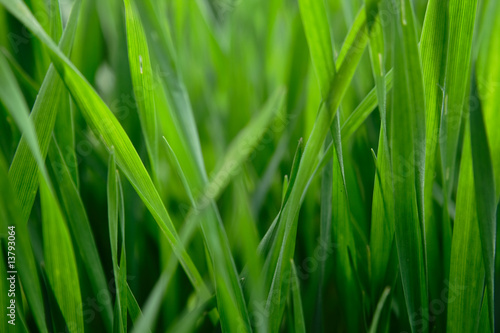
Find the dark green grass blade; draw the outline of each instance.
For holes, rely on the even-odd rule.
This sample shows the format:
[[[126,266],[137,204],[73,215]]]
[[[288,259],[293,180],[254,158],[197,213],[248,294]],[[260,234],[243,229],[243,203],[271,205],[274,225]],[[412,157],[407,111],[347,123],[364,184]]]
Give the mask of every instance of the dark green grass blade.
[[[404,0],[396,15],[395,42],[393,103],[391,137],[394,192],[395,204],[395,233],[403,288],[411,326],[413,332],[420,330],[427,333],[429,323],[425,320],[419,320],[416,314],[421,312],[424,317],[428,314],[427,293],[427,284],[425,262],[425,235],[423,223],[423,181],[425,162],[425,129],[422,125],[425,120],[425,108],[423,90],[423,82],[416,39],[416,33],[412,6],[408,0]]]
[[[16,256],[17,254],[16,264],[19,275],[20,281],[24,289],[28,304],[32,313],[37,327],[40,332],[48,332],[45,316],[45,312],[40,281],[38,275],[37,268],[29,235],[28,229],[26,223],[21,222],[19,212],[21,207],[17,198],[15,192],[8,176],[8,169],[4,157],[0,152],[0,188],[3,188],[0,192],[0,218],[6,231],[7,223],[15,226],[17,236],[24,235],[24,237],[16,237]]]
[[[487,286],[487,299],[489,312],[490,330],[494,330],[494,284],[496,225],[496,209],[497,201],[495,195],[495,182],[493,171],[490,151],[479,94],[477,88],[476,76],[474,71],[472,79],[472,88],[471,97],[476,100],[470,111],[470,131],[475,193],[478,219],[480,232]]]
[[[48,186],[42,178],[40,184],[43,227],[44,254],[46,270],[49,282],[66,323],[70,332],[81,332],[84,330],[82,306],[79,281],[76,260],[73,250],[70,234],[63,216],[52,190]]]
[[[111,299],[106,280],[106,278],[98,250],[83,203],[72,177],[70,170],[64,160],[58,143],[54,138],[49,148],[49,157],[55,178],[55,184],[58,184],[58,191],[60,194],[60,201],[65,211],[69,229],[76,243],[76,248],[83,261],[95,295],[106,295],[107,298]],[[104,304],[103,315],[105,323],[109,330],[112,326],[112,312],[111,303]]]
[[[143,26],[138,12],[132,0],[124,0],[125,6],[127,32],[127,36],[129,63],[134,89],[135,98],[138,108],[142,131],[144,136],[153,173],[155,176],[158,162],[158,145],[159,139],[154,96],[154,86],[153,75],[149,51]]]

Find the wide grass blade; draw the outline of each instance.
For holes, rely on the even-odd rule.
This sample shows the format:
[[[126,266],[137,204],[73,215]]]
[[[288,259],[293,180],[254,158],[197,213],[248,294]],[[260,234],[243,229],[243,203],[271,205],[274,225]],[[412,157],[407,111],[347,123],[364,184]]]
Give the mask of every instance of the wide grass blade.
[[[395,204],[395,232],[402,283],[411,327],[413,332],[420,330],[427,333],[429,324],[428,320],[418,320],[418,314],[422,314],[424,319],[428,312],[428,303],[425,250],[425,233],[423,221],[423,192],[425,165],[425,107],[423,83],[412,4],[407,0],[403,0],[396,13],[395,19],[394,82],[393,95],[391,135],[390,144],[392,148],[391,154],[393,170],[393,180]]]

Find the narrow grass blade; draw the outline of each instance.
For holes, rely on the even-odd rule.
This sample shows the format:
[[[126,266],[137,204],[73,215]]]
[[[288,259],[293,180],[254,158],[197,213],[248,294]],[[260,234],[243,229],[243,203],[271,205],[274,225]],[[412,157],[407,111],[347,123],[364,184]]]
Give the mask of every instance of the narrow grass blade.
[[[394,193],[395,203],[395,233],[403,288],[411,327],[413,332],[420,330],[427,333],[429,324],[427,320],[418,320],[417,313],[421,313],[425,317],[428,312],[428,304],[425,250],[425,234],[423,222],[423,192],[425,165],[425,104],[423,91],[423,82],[417,43],[413,9],[411,4],[408,0],[404,0],[396,14],[393,101],[391,137]]]
[[[299,333],[305,333],[306,331],[304,319],[304,315],[302,305],[302,301],[300,292],[300,283],[299,279],[297,275],[297,271],[293,260],[291,260],[291,271],[292,273],[291,280],[292,278],[291,289],[293,301],[294,325],[294,332]]]
[[[58,191],[60,194],[60,201],[65,212],[69,229],[76,243],[76,249],[80,255],[87,271],[95,295],[108,295],[104,297],[111,298],[108,288],[104,271],[97,247],[83,203],[75,184],[68,166],[65,162],[60,147],[54,137],[49,148],[49,157],[55,179],[55,183],[58,184]],[[112,326],[112,306],[108,303],[104,305],[103,313],[104,321],[109,330]]]
[[[49,282],[67,325],[70,332],[81,332],[84,330],[82,306],[77,266],[70,235],[61,211],[52,191],[41,177],[40,185],[43,227],[44,253],[46,270]]]
[[[31,112],[30,118],[34,125],[43,159],[44,160],[47,153],[56,118],[57,110],[54,106],[59,104],[60,100],[65,93],[63,88],[63,84],[54,67],[51,65],[42,84],[37,98]],[[32,208],[38,188],[38,179],[37,160],[30,150],[30,144],[27,136],[23,136],[19,144],[10,167],[9,176],[20,201],[21,207],[21,222],[26,223]],[[72,47],[74,34],[77,26],[80,6],[80,0],[74,6],[59,45],[61,51],[67,55],[70,53]]]
[[[449,282],[448,288],[454,295],[453,301],[448,304],[446,331],[451,333],[469,331],[475,331],[478,327],[484,288],[485,274],[484,262],[482,253],[474,183],[470,134],[470,127],[467,123],[459,174],[456,207],[456,214],[453,233],[451,255]]]
[[[489,145],[485,126],[481,104],[478,92],[475,72],[473,72],[471,97],[476,99],[476,103],[471,107],[470,114],[470,133],[473,168],[475,194],[479,227],[487,286],[487,299],[489,312],[490,328],[494,332],[494,281],[495,259],[496,225],[496,218],[497,202],[495,194],[495,182]]]
[[[390,287],[386,287],[383,292],[377,304],[373,317],[372,322],[368,331],[370,333],[374,333],[378,332],[377,327],[378,329],[378,323],[379,323],[382,312],[391,290]]]

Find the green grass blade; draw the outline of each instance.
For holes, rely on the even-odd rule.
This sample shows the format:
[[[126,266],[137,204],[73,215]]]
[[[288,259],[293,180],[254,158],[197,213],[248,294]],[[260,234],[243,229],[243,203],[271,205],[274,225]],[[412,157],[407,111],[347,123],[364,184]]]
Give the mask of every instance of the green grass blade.
[[[32,313],[37,327],[40,332],[48,332],[42,295],[42,291],[32,247],[26,223],[21,222],[19,212],[21,207],[9,178],[7,166],[3,154],[0,153],[0,187],[3,189],[0,192],[0,218],[2,221],[2,225],[7,231],[7,221],[10,221],[10,225],[15,226],[16,234],[25,236],[23,237],[16,237],[16,252],[17,258],[16,263],[19,274],[20,281],[24,289],[28,304]]]
[[[296,268],[292,259],[291,261],[291,270],[292,274],[291,277],[292,281],[291,285],[291,289],[293,301],[294,325],[294,332],[299,333],[305,333],[306,331],[304,319],[304,315],[302,305],[302,301],[300,292],[300,282],[298,277]]]
[[[54,67],[51,65],[42,84],[37,98],[31,112],[30,118],[34,125],[38,139],[38,143],[44,160],[47,152],[55,122],[57,111],[55,105],[59,105],[59,101],[65,93],[63,88],[63,84]],[[23,136],[19,144],[9,170],[9,176],[19,198],[21,206],[21,222],[26,223],[32,208],[38,188],[38,178],[37,161],[31,152],[27,137]],[[72,47],[74,34],[76,30],[79,14],[80,2],[76,2],[68,21],[59,46],[62,52],[68,55]]]
[[[460,1],[449,0],[449,16],[446,61],[446,67],[444,81],[444,96],[440,127],[440,135],[442,138],[440,145],[444,182],[443,188],[446,208],[451,198],[451,193],[453,185],[455,170],[457,150],[459,147],[459,137],[462,121],[463,110],[465,106],[467,92],[467,85],[470,75],[472,41],[477,5],[477,0]],[[448,208],[443,209],[445,223],[448,223]]]
[[[60,194],[60,201],[65,212],[69,229],[76,243],[76,249],[80,255],[87,271],[95,295],[102,294],[111,299],[106,280],[106,278],[98,250],[83,203],[75,184],[68,166],[64,160],[61,149],[54,137],[52,143],[49,148],[49,157],[55,178],[55,183],[58,184],[58,190]],[[108,329],[111,329],[112,321],[112,309],[110,304],[104,304],[103,314],[105,323]]]
[[[391,290],[390,287],[386,287],[382,293],[380,298],[377,304],[372,321],[372,322],[368,331],[370,333],[374,333],[378,332],[377,328],[379,323],[382,312]]]
[[[135,99],[137,104],[142,130],[144,136],[153,173],[155,176],[158,162],[158,144],[159,140],[154,95],[154,86],[153,75],[149,51],[143,26],[138,12],[132,0],[124,0],[125,6],[129,63],[134,89]]]
[[[289,260],[293,255],[295,247],[295,240],[297,228],[297,218],[303,193],[307,186],[309,179],[313,173],[316,160],[344,94],[351,80],[368,40],[366,32],[366,16],[363,8],[359,13],[348,35],[338,58],[337,73],[331,84],[328,98],[318,114],[315,124],[305,147],[303,156],[299,165],[296,181],[290,192],[290,196],[281,213],[279,227],[273,248],[274,258],[270,266],[275,268],[268,300],[268,305],[272,319],[271,327],[275,329],[279,326],[284,308],[284,303],[281,299],[286,289],[286,285],[283,280],[284,276],[290,270]]]
[[[416,39],[416,33],[412,6],[408,0],[404,0],[396,15],[393,104],[392,117],[392,136],[390,142],[392,149],[391,155],[394,175],[393,179],[395,204],[395,234],[404,293],[411,327],[413,332],[420,330],[427,333],[429,324],[427,320],[418,320],[414,313],[421,313],[425,317],[428,312],[426,267],[425,256],[425,234],[423,222],[423,180],[425,164],[425,127],[423,127],[425,108],[423,90],[423,82]]]
[[[494,280],[495,258],[496,227],[496,216],[497,202],[495,194],[495,181],[494,177],[490,150],[479,95],[477,88],[476,77],[474,71],[472,81],[472,88],[471,97],[478,101],[471,107],[470,114],[470,137],[471,141],[474,182],[478,221],[482,247],[487,286],[487,299],[489,312],[490,328],[494,332]]]
[[[485,272],[483,261],[475,192],[471,150],[470,127],[466,125],[466,130],[459,174],[456,207],[456,214],[453,233],[451,255],[449,282],[449,290],[454,294],[453,302],[448,303],[447,320],[447,327],[446,331],[451,333],[456,332],[475,331],[479,323],[480,314],[484,288]]]
[[[63,216],[52,190],[48,186],[43,178],[40,180],[41,203],[42,209],[44,252],[46,270],[49,282],[67,325],[70,332],[81,332],[84,330],[81,295],[76,260],[73,250],[70,235]]]

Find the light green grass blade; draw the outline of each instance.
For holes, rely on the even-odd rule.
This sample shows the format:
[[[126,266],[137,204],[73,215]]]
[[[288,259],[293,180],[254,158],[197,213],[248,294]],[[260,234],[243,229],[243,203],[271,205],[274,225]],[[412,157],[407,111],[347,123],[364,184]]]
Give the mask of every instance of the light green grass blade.
[[[429,323],[425,320],[419,322],[413,314],[421,311],[425,317],[428,312],[426,267],[425,258],[425,233],[423,223],[423,181],[425,161],[425,138],[424,115],[425,109],[423,89],[423,82],[417,45],[413,9],[411,3],[407,0],[403,0],[396,14],[393,101],[391,137],[392,155],[394,193],[395,203],[395,232],[402,283],[411,327],[413,332],[420,330],[427,333]]]
[[[125,6],[129,63],[134,90],[135,100],[137,104],[142,131],[146,144],[154,177],[155,177],[158,163],[158,144],[159,140],[154,95],[154,85],[159,83],[153,82],[153,75],[149,51],[143,26],[138,12],[132,0],[124,0]]]
[[[87,271],[95,295],[107,295],[107,298],[111,299],[106,280],[106,278],[98,250],[83,203],[75,184],[68,166],[65,162],[60,147],[54,137],[49,148],[49,157],[55,180],[54,184],[58,184],[58,190],[60,194],[60,201],[67,220],[69,229],[76,243],[76,249],[80,255]],[[104,304],[103,315],[107,329],[111,329],[112,325],[112,312],[111,303]]]
[[[500,197],[500,132],[496,129],[500,119],[500,115],[497,111],[500,104],[500,64],[497,60],[497,56],[500,51],[500,41],[497,37],[500,32],[500,18],[497,14],[500,9],[500,2],[496,0],[490,0],[489,15],[493,16],[493,21],[491,26],[485,26],[486,35],[485,40],[481,46],[481,52],[477,61],[478,88],[481,101],[491,154],[496,190],[496,200],[498,201]]]
[[[476,76],[474,70],[472,80],[472,88],[471,97],[475,99],[476,103],[471,107],[470,114],[470,135],[472,151],[472,155],[474,182],[478,221],[482,247],[487,286],[487,299],[489,312],[490,328],[494,332],[494,280],[495,258],[496,227],[496,218],[497,202],[495,194],[495,182],[490,151],[479,94],[477,88]]]
[[[63,216],[52,190],[48,186],[43,178],[40,179],[40,191],[42,212],[45,267],[49,282],[66,323],[70,332],[82,332],[84,329],[81,297],[77,266],[70,235]]]
[[[453,292],[453,302],[449,302],[447,314],[447,326],[446,331],[452,333],[456,332],[475,331],[479,323],[481,307],[481,302],[483,295],[485,276],[484,262],[482,256],[481,243],[475,193],[470,134],[470,128],[468,123],[465,130],[464,145],[459,174],[456,207],[456,214],[453,233],[451,253],[449,284],[450,293]]]
[[[131,142],[116,118],[95,91],[85,79],[49,38],[25,6],[19,1],[9,2],[1,0],[5,7],[31,30],[47,47],[56,68],[79,108],[83,113],[88,123],[99,136],[108,149],[115,148],[117,164],[130,181],[168,239],[193,285],[203,295],[208,295],[200,275],[189,256],[179,241],[176,231],[154,185]]]
[[[448,204],[451,198],[451,193],[453,185],[455,170],[457,150],[459,147],[459,138],[462,121],[462,116],[465,105],[468,90],[467,85],[470,75],[471,55],[473,32],[477,6],[477,0],[469,0],[465,1],[449,0],[449,16],[445,75],[444,80],[444,98],[441,115],[440,132],[442,139],[440,145],[444,183],[443,187],[445,199],[445,207],[443,210],[444,223],[448,223]]]
[[[31,113],[30,118],[34,125],[42,154],[44,160],[47,153],[56,118],[57,110],[54,106],[59,104],[60,100],[65,93],[63,88],[63,84],[54,67],[51,65],[42,84]],[[9,176],[20,201],[21,207],[21,222],[26,223],[30,214],[35,198],[38,186],[38,178],[37,161],[30,150],[27,137],[23,136],[19,144],[9,170]],[[74,6],[61,40],[60,45],[61,51],[68,55],[71,49],[73,41],[73,37],[77,26],[80,6],[80,0]]]

